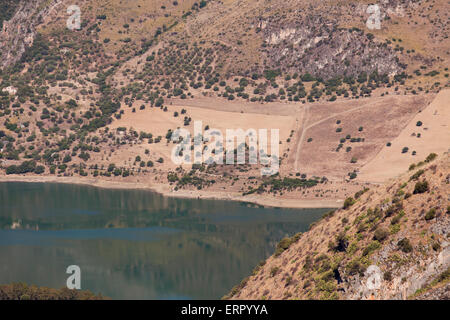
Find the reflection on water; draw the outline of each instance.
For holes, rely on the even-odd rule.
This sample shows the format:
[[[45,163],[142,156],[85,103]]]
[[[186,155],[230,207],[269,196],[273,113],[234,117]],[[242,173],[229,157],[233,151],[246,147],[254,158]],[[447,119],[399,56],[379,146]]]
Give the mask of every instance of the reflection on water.
[[[65,272],[67,266],[74,264],[80,266],[82,274],[81,287],[113,298],[132,299],[203,299],[220,298],[251,271],[261,261],[272,253],[275,245],[281,238],[306,230],[309,225],[320,217],[328,209],[308,209],[298,210],[255,207],[244,203],[210,200],[168,198],[151,192],[138,190],[110,190],[84,186],[42,183],[0,183],[0,283],[22,282],[58,288],[63,287],[68,276]]]

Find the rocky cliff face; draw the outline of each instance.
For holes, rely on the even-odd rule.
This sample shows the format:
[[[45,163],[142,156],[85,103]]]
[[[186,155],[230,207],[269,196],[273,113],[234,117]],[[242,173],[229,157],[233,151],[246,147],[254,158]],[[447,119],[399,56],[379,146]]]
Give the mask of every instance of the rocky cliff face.
[[[26,1],[21,1],[17,6],[15,13],[10,20],[3,22],[3,26],[0,35],[0,51],[1,55],[0,68],[4,68],[12,65],[19,61],[26,49],[32,45],[36,32],[36,27],[45,21],[46,17],[61,3],[61,0],[30,0]]]
[[[272,68],[281,68],[291,72],[301,70],[326,79],[338,76],[358,76],[361,72],[371,73],[376,71],[380,74],[393,75],[403,71],[405,66],[400,63],[393,49],[385,43],[375,41],[370,29],[344,28],[346,16],[350,20],[364,22],[368,19],[368,4],[350,3],[345,5],[330,6],[326,11],[321,7],[310,7],[308,11],[300,10],[288,17],[284,15],[274,15],[256,22],[257,30],[262,32],[265,45],[263,52],[267,57]],[[401,1],[391,0],[380,3],[376,10],[370,12],[378,16],[379,28],[386,19],[403,16],[406,8],[414,6],[416,1]]]
[[[450,156],[446,154],[439,160],[426,160],[419,168],[408,172],[397,180],[371,190],[365,190],[346,200],[343,208],[327,215],[306,233],[282,240],[273,256],[256,268],[251,276],[235,287],[227,297],[239,299],[405,299],[409,298],[426,299],[445,299],[449,297],[450,271],[450,197]]]
[[[8,0],[0,0],[0,28],[3,24],[3,21],[8,21],[13,16],[16,11],[17,7],[20,3],[20,1]]]
[[[263,51],[269,58],[271,68],[277,68],[281,66],[286,70],[293,72],[301,70],[326,79],[338,76],[357,76],[363,72],[370,73],[377,70],[379,74],[393,75],[403,71],[394,52],[391,48],[382,43],[374,42],[369,34],[365,34],[362,30],[350,30],[343,28],[339,29],[336,22],[326,20],[320,16],[305,16],[304,18],[293,23],[287,27],[285,23],[280,21],[267,21],[261,24],[267,46]]]

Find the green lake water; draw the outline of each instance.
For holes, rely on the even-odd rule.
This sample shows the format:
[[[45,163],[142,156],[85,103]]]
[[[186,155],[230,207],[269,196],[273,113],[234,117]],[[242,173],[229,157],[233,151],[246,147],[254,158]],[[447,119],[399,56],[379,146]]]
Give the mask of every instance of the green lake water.
[[[169,198],[148,191],[103,189],[88,186],[41,183],[0,183],[0,284],[19,282],[57,288],[64,287],[67,279],[66,268],[70,265],[78,265],[81,269],[81,288],[116,299],[219,299],[249,274],[258,263],[272,254],[277,243],[282,238],[307,229],[310,224],[320,218],[329,209],[289,209],[265,208],[243,203],[227,201]]]

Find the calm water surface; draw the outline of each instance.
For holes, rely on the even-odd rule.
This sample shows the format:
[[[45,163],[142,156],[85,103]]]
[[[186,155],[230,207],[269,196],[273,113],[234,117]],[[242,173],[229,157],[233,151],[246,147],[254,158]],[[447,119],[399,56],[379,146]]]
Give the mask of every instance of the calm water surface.
[[[286,209],[264,208],[237,202],[226,201],[168,198],[151,192],[138,190],[111,190],[75,185],[40,183],[0,183],[0,284],[20,282],[58,288],[64,287],[68,276],[65,272],[68,265],[78,265],[81,269],[81,287],[113,298],[126,299],[219,299],[249,274],[258,263],[272,254],[276,243],[282,238],[307,229],[310,224],[322,216],[329,209]]]

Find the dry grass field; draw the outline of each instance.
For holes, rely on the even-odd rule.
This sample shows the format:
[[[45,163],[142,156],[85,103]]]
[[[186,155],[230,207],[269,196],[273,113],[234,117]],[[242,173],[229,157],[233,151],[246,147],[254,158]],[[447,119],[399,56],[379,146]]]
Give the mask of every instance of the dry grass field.
[[[447,128],[449,121],[447,102],[448,91],[443,91],[436,97],[432,95],[413,96],[393,95],[383,97],[318,104],[286,104],[269,115],[265,113],[272,105],[255,105],[247,112],[245,105],[225,102],[219,99],[210,99],[188,100],[183,104],[182,100],[173,101],[174,105],[169,105],[167,111],[157,108],[146,107],[143,111],[138,109],[144,102],[138,101],[133,104],[134,113],[131,108],[126,109],[120,120],[114,121],[109,127],[114,130],[123,127],[164,137],[168,131],[178,128],[185,128],[193,132],[193,121],[202,121],[203,129],[207,126],[218,129],[225,133],[226,129],[280,129],[280,154],[286,154],[281,167],[281,173],[286,174],[299,172],[312,176],[325,176],[329,179],[337,181],[348,179],[348,173],[356,171],[359,181],[376,182],[395,176],[395,172],[402,172],[417,159],[425,158],[430,152],[442,153],[448,149]],[[167,168],[176,167],[174,164],[170,165],[170,154],[174,144],[165,142],[155,145],[138,144],[129,147],[126,159],[141,154],[147,147],[156,158],[160,156],[167,160]],[[414,128],[419,128],[423,132],[421,138],[411,137]],[[185,115],[193,120],[187,127],[182,124]],[[403,143],[410,148],[408,153],[402,154]],[[419,118],[425,123],[421,128],[415,126]],[[387,160],[392,170],[380,170],[386,165]],[[285,115],[276,115],[277,111]],[[416,155],[412,156],[412,151],[416,151]],[[410,142],[403,142],[406,137]],[[385,155],[390,155],[390,161]],[[187,113],[182,114],[183,108]],[[391,147],[385,146],[390,142]],[[174,117],[176,111],[178,116]],[[428,105],[435,98],[434,102]]]
[[[303,114],[306,119],[297,134],[296,146],[293,146],[288,163],[296,170],[310,174],[342,179],[350,172],[357,170],[374,157],[386,144],[397,136],[411,119],[431,101],[432,96],[387,96],[382,97],[313,105],[309,106]],[[357,160],[351,164],[352,159]]]
[[[361,168],[358,179],[362,181],[371,181],[378,182],[393,178],[406,171],[411,164],[420,162],[429,154],[433,152],[439,154],[450,151],[450,90],[444,90],[439,93],[430,105],[423,109],[412,118],[407,125],[391,142],[391,147],[384,146],[377,155]],[[409,148],[403,154],[404,148]]]
[[[115,130],[120,127],[131,128],[139,132],[152,133],[155,137],[160,136],[165,137],[169,130],[175,131],[178,128],[183,128],[189,131],[193,137],[194,131],[194,121],[201,121],[203,130],[207,126],[212,129],[217,129],[221,131],[225,138],[227,129],[233,130],[240,129],[246,131],[249,129],[267,129],[269,132],[273,129],[279,129],[280,141],[286,141],[289,136],[294,123],[294,118],[287,116],[267,115],[263,114],[222,111],[207,108],[172,106],[168,106],[168,110],[164,111],[160,108],[152,108],[148,107],[142,111],[137,107],[141,102],[136,103],[136,104],[136,112],[132,112],[131,109],[126,110],[120,119],[113,122],[109,127]],[[151,153],[164,158],[168,168],[173,168],[177,165],[171,162],[170,156],[175,144],[171,143],[167,144],[165,138],[162,143],[151,145],[137,145],[126,152],[127,156],[134,153],[142,155],[145,148],[151,149]],[[188,126],[184,126],[184,116],[190,117],[192,121]],[[286,143],[280,145],[280,154],[282,154],[287,145]],[[187,110],[185,114],[181,114],[183,109]],[[178,112],[178,116],[174,117],[174,112]]]

